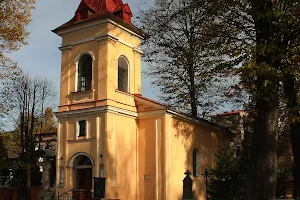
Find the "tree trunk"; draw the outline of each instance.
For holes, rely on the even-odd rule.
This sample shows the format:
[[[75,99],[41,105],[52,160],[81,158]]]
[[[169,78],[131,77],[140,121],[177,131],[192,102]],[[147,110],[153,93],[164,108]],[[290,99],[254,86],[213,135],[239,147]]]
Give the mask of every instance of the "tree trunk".
[[[250,159],[248,166],[248,170],[244,198],[246,200],[268,200],[275,199],[276,189],[277,161],[277,151],[278,129],[278,107],[275,103],[271,108],[267,102],[257,102],[257,108],[258,112],[254,122],[254,134],[252,142],[251,152]]]
[[[32,165],[28,164],[26,166],[26,185],[27,199],[30,200],[31,198],[31,166]]]
[[[294,159],[294,165],[293,174],[294,179],[293,198],[295,199],[300,198],[300,144],[300,123],[295,123],[290,126],[291,136],[291,140],[292,148]]]
[[[190,95],[190,101],[191,111],[191,115],[196,118],[198,117],[197,104],[197,97],[195,83],[195,71],[194,66],[195,65],[191,64],[189,66],[189,73],[190,89],[189,93]]]
[[[295,82],[296,82],[296,78],[292,74],[288,74],[284,77],[286,78],[284,82],[284,90],[286,97],[288,101],[287,106],[289,113],[290,133],[292,149],[294,160],[293,176],[294,178],[293,198],[296,199],[300,197],[300,145],[299,147],[300,141],[300,123],[298,119],[296,118],[299,118],[299,104],[297,98],[297,92]]]
[[[252,12],[252,16],[254,21],[256,34],[256,52],[254,56],[256,68],[253,68],[254,72],[251,78],[252,80],[251,85],[255,83],[255,88],[252,95],[255,105],[256,115],[254,121],[254,132],[251,149],[250,159],[248,165],[247,179],[246,181],[244,197],[245,200],[271,200],[276,199],[277,164],[277,149],[278,133],[279,91],[278,68],[280,65],[280,57],[273,55],[275,53],[271,47],[274,45],[274,34],[276,31],[275,21],[272,3],[270,0],[251,0]]]
[[[192,91],[190,97],[191,95],[191,109],[192,113],[191,113],[193,117],[197,118],[198,116],[197,106],[197,102],[196,98],[198,98],[194,95],[196,95],[195,92],[196,91]]]

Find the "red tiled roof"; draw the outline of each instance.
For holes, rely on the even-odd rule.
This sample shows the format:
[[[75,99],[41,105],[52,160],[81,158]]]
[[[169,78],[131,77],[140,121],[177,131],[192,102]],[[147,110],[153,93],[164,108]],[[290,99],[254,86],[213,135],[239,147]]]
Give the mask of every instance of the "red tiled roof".
[[[145,97],[140,94],[134,94],[134,96],[135,96],[148,101],[162,106],[166,106],[161,103],[152,99]]]
[[[81,1],[77,10],[74,17],[68,22],[55,29],[54,32],[59,29],[73,24],[82,20],[88,20],[93,19],[99,17],[103,15],[111,14],[120,19],[124,22],[128,24],[132,25],[132,13],[128,4],[123,4],[122,0],[81,0]]]
[[[57,132],[41,132],[43,133],[37,132],[39,133],[33,133],[36,135],[57,135]]]

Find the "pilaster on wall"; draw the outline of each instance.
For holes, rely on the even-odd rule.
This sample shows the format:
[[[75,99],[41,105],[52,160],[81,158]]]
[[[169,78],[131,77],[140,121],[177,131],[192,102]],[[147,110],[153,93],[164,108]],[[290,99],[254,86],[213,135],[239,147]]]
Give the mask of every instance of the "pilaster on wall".
[[[61,145],[60,147],[61,141],[61,125],[60,121],[58,121],[57,136],[57,148],[56,163],[56,167],[57,171],[56,176],[56,183],[57,187],[59,185],[60,177],[60,155]]]
[[[106,180],[107,194],[108,197],[113,197],[117,194],[116,187],[116,145],[115,120],[115,116],[109,113],[106,113],[105,116],[106,120],[105,121],[105,141],[106,139],[105,146],[105,152],[104,156],[105,160],[105,174]]]
[[[173,199],[172,186],[172,147],[173,149],[172,142],[172,137],[173,139],[172,130],[172,121],[170,117],[165,116],[164,118],[165,130],[165,156],[166,154],[165,161],[166,161],[165,166],[165,193],[166,191],[165,195],[166,195],[165,199]]]
[[[97,150],[95,151],[97,151],[96,156],[97,154],[96,165],[96,177],[100,177],[100,167],[99,169],[100,161],[100,140],[101,136],[100,138],[101,130],[100,131],[101,124],[100,117],[98,117],[100,116],[96,117],[96,135],[97,147],[96,145]]]
[[[98,45],[98,53],[97,58],[98,56],[97,63],[97,68],[95,71],[95,80],[97,80],[97,82],[95,83],[97,90],[96,89],[95,99],[99,99],[98,100],[107,98],[108,87],[107,83],[108,79],[107,80],[108,70],[108,44],[109,40],[107,37],[103,36],[102,36],[95,39]]]
[[[155,119],[156,135],[155,134],[156,147],[156,162],[156,171],[155,184],[156,200],[161,200],[165,199],[166,195],[166,168],[165,170],[166,164],[166,152],[165,145],[166,147],[165,141],[166,143],[165,132],[165,119],[166,118],[163,117]]]
[[[70,101],[68,97],[68,94],[70,94],[70,79],[71,71],[70,58],[70,54],[72,47],[73,46],[64,46],[66,47],[62,47],[58,48],[60,49],[62,53],[61,66],[61,70],[60,95],[60,105],[66,105],[70,104]]]
[[[131,81],[132,86],[130,87],[134,88],[133,94],[140,94],[142,93],[141,88],[141,75],[140,77],[141,71],[141,58],[143,54],[143,53],[140,49],[136,48],[133,48],[133,52],[134,56],[133,61],[134,70],[133,75],[134,78],[131,79],[134,81]]]

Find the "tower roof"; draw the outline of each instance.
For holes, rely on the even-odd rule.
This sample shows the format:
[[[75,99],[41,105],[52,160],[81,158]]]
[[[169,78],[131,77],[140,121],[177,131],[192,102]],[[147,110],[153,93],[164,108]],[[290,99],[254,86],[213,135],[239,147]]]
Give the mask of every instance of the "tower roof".
[[[132,16],[133,16],[130,8],[128,4],[123,4],[122,0],[81,0],[79,6],[76,11],[74,16],[71,20],[55,29],[54,32],[56,32],[61,29],[72,25],[78,22],[83,21],[88,21],[97,18],[102,17],[106,17],[115,19],[119,22],[121,22],[123,26],[124,25],[132,29],[132,28],[137,29],[132,23]]]

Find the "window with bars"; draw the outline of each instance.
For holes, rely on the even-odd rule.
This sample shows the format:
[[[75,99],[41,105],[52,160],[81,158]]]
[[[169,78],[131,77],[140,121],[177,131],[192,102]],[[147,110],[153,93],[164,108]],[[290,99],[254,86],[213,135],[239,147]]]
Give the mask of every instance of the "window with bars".
[[[90,55],[86,54],[85,53],[80,59],[78,63],[78,76],[77,91],[87,91],[91,90],[92,74],[92,59]]]
[[[118,60],[118,90],[126,92],[129,92],[128,83],[128,63],[127,59],[123,56],[120,56]]]
[[[78,135],[79,137],[84,136],[86,136],[86,120],[79,120],[78,123]]]

